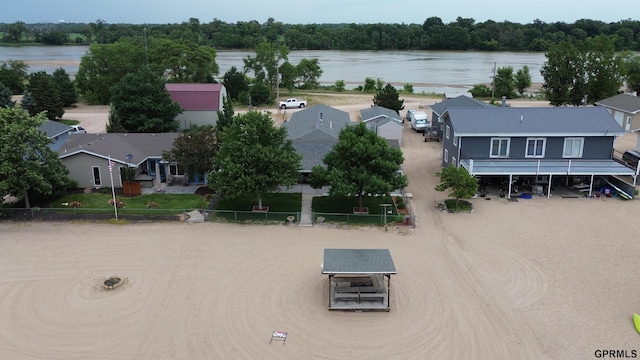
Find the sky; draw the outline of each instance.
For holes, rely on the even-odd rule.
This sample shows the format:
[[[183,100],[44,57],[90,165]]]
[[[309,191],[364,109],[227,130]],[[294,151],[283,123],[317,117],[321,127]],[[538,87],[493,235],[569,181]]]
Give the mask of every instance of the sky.
[[[491,20],[498,22],[508,21],[527,25],[537,19],[547,23],[560,22],[572,23],[580,19],[598,20],[607,23],[629,19],[638,20],[638,0],[617,0],[609,2],[590,0],[573,1],[565,0],[541,0],[514,2],[491,0],[449,0],[440,2],[424,0],[241,0],[227,1],[223,0],[0,0],[0,23],[13,23],[20,20],[26,23],[89,23],[101,19],[108,23],[153,24],[181,23],[195,17],[203,24],[216,19],[229,23],[256,20],[260,23],[265,23],[269,17],[286,24],[336,23],[387,23],[422,24],[428,17],[440,17],[444,23],[454,22],[458,17],[475,19],[476,23]]]

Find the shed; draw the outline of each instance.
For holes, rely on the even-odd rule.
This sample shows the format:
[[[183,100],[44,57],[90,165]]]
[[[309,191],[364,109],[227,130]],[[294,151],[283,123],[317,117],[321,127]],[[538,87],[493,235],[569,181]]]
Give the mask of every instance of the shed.
[[[324,249],[324,260],[322,266],[322,273],[329,276],[329,310],[353,310],[390,311],[390,276],[397,273],[392,258],[388,249]],[[387,283],[383,282],[386,277]]]
[[[224,96],[227,96],[226,88],[221,84],[199,83],[166,83],[165,87],[171,97],[172,101],[180,105],[184,112],[176,117],[180,124],[180,130],[188,129],[193,126],[215,126],[218,118],[217,113],[223,109]]]

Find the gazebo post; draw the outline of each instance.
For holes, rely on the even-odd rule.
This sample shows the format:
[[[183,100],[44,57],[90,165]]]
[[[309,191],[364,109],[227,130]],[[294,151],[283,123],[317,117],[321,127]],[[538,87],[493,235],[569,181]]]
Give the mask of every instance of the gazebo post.
[[[328,298],[329,301],[328,306],[330,308],[332,307],[331,300],[331,290],[332,292],[331,285],[333,275],[331,273],[328,277],[329,281],[329,285]]]
[[[388,279],[387,290],[387,308],[390,309],[390,274],[386,274],[385,277],[386,275]]]

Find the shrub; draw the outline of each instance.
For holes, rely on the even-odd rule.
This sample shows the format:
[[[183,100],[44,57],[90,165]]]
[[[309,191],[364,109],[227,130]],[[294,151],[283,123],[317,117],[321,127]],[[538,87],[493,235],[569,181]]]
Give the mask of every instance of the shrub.
[[[406,205],[403,198],[401,197],[396,197],[396,205],[398,209],[405,209],[406,207]]]

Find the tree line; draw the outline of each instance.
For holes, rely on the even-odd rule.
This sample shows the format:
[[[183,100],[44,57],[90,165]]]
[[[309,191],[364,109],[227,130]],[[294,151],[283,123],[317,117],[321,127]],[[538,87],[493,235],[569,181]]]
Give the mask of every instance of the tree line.
[[[454,22],[444,23],[440,17],[428,17],[422,24],[382,24],[285,24],[272,18],[263,23],[254,20],[229,23],[216,19],[205,23],[194,17],[181,23],[165,24],[111,24],[101,19],[91,23],[29,24],[20,21],[10,24],[0,24],[0,30],[3,34],[0,42],[8,43],[79,44],[110,44],[128,37],[141,37],[145,35],[173,40],[183,40],[220,49],[253,49],[264,41],[281,43],[293,50],[468,50],[495,51],[547,51],[554,45],[564,42],[574,43],[599,36],[607,36],[613,40],[615,51],[640,51],[640,21],[629,19],[609,23],[588,19],[580,19],[573,23],[557,22],[548,23],[537,19],[527,25],[506,21],[498,22],[491,20],[477,22],[472,18],[458,17]]]

